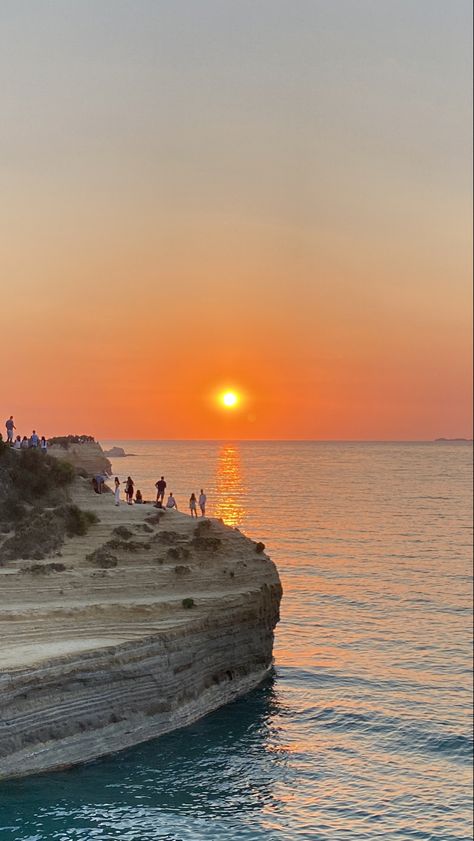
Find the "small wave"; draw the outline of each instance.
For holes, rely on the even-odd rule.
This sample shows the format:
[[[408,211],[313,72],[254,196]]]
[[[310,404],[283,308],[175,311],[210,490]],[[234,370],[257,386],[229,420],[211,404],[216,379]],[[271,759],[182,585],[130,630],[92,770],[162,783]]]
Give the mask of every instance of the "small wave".
[[[471,761],[473,750],[473,739],[471,734],[436,732],[430,731],[418,726],[414,723],[408,723],[400,717],[361,712],[345,711],[329,706],[317,711],[311,718],[320,725],[341,731],[358,731],[363,734],[370,735],[376,734],[385,737],[389,743],[404,751],[422,753],[435,753],[447,758],[459,761]]]

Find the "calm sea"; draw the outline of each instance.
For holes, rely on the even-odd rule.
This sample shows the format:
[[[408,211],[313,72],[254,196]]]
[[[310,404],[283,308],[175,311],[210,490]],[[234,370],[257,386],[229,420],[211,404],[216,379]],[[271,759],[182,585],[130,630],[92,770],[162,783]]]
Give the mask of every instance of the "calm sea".
[[[184,730],[114,756],[67,772],[0,784],[0,841],[119,839],[123,841],[258,841],[262,839],[319,841],[421,839],[456,841],[471,838],[471,480],[472,446],[460,444],[141,442],[114,442],[137,456],[115,461],[113,467],[122,478],[130,474],[146,496],[152,496],[154,483],[162,473],[184,511],[191,491],[207,490],[210,516],[218,516],[264,542],[280,570],[285,593],[276,637],[274,677],[253,693]]]

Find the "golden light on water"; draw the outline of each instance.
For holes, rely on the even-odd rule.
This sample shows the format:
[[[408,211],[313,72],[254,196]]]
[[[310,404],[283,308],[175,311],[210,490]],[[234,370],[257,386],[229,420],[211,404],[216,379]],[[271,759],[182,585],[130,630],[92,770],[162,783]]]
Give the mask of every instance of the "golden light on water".
[[[216,489],[217,504],[215,510],[215,516],[221,518],[228,525],[235,527],[241,526],[245,513],[245,509],[243,504],[244,492],[239,452],[236,446],[224,443],[221,448],[218,459]]]

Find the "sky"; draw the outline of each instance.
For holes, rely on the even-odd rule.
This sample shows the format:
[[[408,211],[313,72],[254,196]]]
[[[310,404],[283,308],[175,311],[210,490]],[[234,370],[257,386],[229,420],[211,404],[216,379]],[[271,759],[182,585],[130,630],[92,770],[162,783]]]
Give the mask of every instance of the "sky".
[[[99,0],[0,0],[0,234],[2,359],[0,409],[23,434],[92,434],[101,439],[240,439],[407,440],[472,436],[471,303],[471,2],[460,0]],[[225,410],[217,395],[230,388],[241,397],[235,408]]]

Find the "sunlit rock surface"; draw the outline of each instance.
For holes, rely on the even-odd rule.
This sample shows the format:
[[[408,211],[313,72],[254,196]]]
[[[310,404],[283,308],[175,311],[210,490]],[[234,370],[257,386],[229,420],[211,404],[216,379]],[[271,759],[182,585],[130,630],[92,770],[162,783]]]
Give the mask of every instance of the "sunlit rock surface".
[[[33,565],[29,559],[9,562],[0,572],[0,779],[66,767],[132,745],[189,723],[255,687],[271,669],[274,627],[279,617],[281,587],[276,567],[256,543],[217,520],[198,522],[179,512],[158,513],[151,505],[114,507],[112,494],[95,495],[88,479],[77,478],[72,499],[83,508],[95,511],[101,519],[85,536],[66,540],[56,569],[49,558]]]

